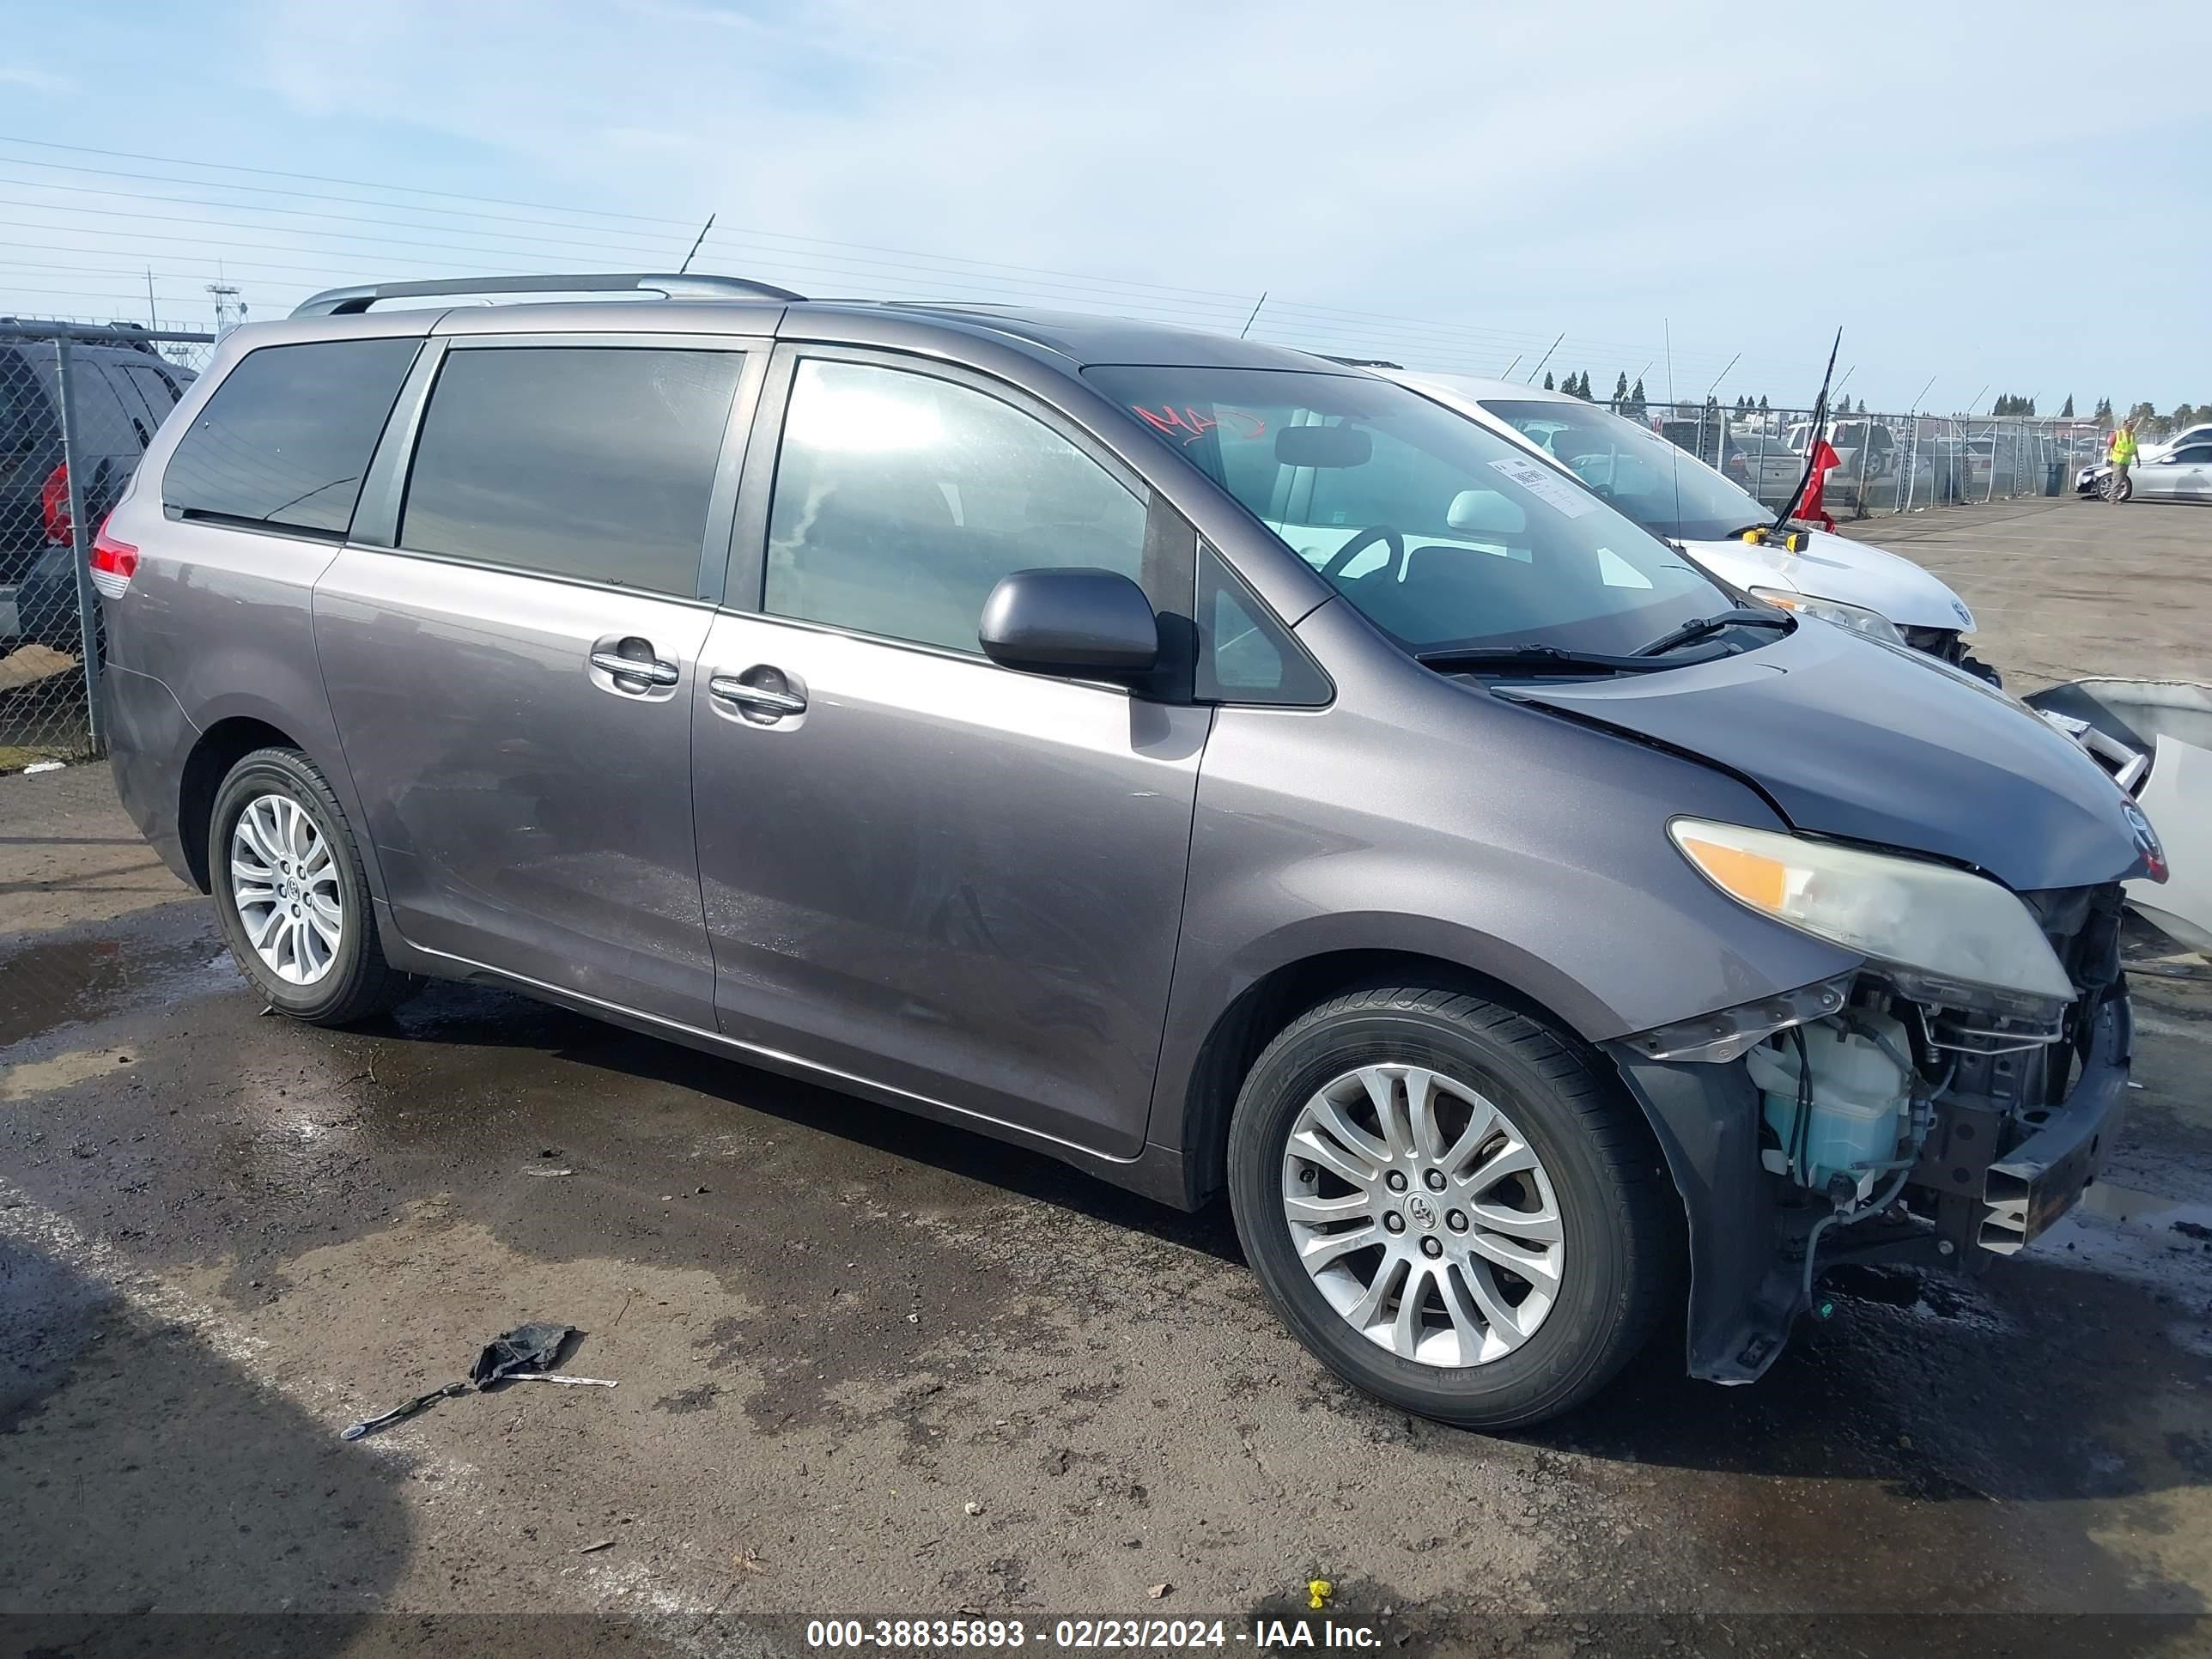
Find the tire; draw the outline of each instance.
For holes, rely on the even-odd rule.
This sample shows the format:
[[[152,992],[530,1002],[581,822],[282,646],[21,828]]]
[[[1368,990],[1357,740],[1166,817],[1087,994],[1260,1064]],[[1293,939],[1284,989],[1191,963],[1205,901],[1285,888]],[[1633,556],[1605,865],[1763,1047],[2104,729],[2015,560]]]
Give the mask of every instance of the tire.
[[[295,750],[267,747],[245,756],[227,775],[212,806],[208,848],[211,889],[223,935],[239,967],[272,1009],[307,1023],[331,1027],[352,1024],[388,1010],[411,989],[412,981],[387,964],[380,945],[367,878],[350,826],[319,768]],[[274,851],[264,866],[252,849],[258,845],[292,852],[307,847],[310,859],[281,868]],[[273,963],[253,941],[257,927],[279,959]],[[249,905],[240,893],[265,891],[273,902]],[[240,822],[251,807],[256,813],[241,848]],[[316,922],[310,912],[326,916],[335,905],[337,923]],[[265,890],[257,878],[264,868],[274,878]],[[272,824],[284,826],[283,837],[271,833]]]
[[[1684,1252],[1680,1202],[1651,1133],[1632,1101],[1571,1046],[1532,1020],[1470,995],[1419,987],[1350,992],[1308,1012],[1277,1036],[1251,1068],[1233,1112],[1228,1141],[1229,1187],[1239,1239],[1273,1310],[1326,1366],[1353,1385],[1400,1409],[1462,1426],[1494,1430],[1530,1425],[1568,1411],[1599,1391],[1646,1342],[1664,1314],[1680,1311]],[[1493,1107],[1534,1158],[1539,1176],[1512,1175],[1496,1186],[1428,1189],[1429,1173],[1411,1130],[1410,1098],[1424,1070],[1443,1080],[1431,1087],[1437,1141],[1471,1140],[1479,1105],[1450,1094],[1461,1089]],[[1389,1097],[1408,1133],[1389,1145],[1411,1178],[1404,1192],[1388,1198],[1389,1170],[1363,1188],[1295,1153],[1316,1144],[1312,1110],[1340,1092],[1358,1127],[1377,1122],[1363,1067],[1398,1077]],[[1317,1276],[1305,1267],[1300,1248],[1322,1252],[1325,1234],[1358,1233],[1364,1215],[1295,1229],[1286,1206],[1311,1194],[1316,1204],[1396,1204],[1405,1231],[1387,1236],[1370,1219],[1376,1243],[1340,1255]],[[1508,1240],[1483,1225],[1447,1226],[1457,1206],[1481,1200],[1492,1218],[1508,1209],[1556,1215],[1557,1243],[1534,1243],[1536,1221],[1506,1223],[1524,1236]],[[1545,1276],[1533,1267],[1519,1302],[1506,1304],[1516,1279],[1474,1248],[1505,1244],[1558,1269],[1547,1305],[1531,1314]],[[1344,1302],[1387,1272],[1399,1276],[1399,1289],[1367,1322],[1397,1348],[1356,1325]],[[1466,1164],[1474,1182],[1514,1155],[1510,1139],[1475,1146]],[[1407,1286],[1421,1283],[1414,1357],[1403,1353]],[[1390,1237],[1406,1266],[1386,1270]],[[1487,1280],[1489,1299],[1478,1305],[1477,1280]],[[1504,1307],[1499,1320],[1464,1318]]]

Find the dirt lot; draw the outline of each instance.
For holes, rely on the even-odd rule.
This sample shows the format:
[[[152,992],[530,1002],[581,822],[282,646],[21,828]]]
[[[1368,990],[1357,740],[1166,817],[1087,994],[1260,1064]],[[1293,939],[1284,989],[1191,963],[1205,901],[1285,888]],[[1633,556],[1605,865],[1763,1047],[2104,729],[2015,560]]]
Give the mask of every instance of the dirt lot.
[[[1540,1432],[1492,1439],[1407,1420],[1334,1382],[1266,1315],[1223,1212],[1177,1216],[1026,1154],[485,990],[433,986],[379,1029],[331,1034],[264,1017],[222,952],[211,913],[148,854],[94,766],[0,782],[0,1651],[803,1652],[806,1616],[1025,1616],[1033,1633],[1065,1613],[1224,1618],[1227,1644],[1332,1580],[1334,1613],[1406,1652],[2203,1652],[2212,1578],[2212,983],[2145,976],[2130,1135],[2094,1213],[1972,1282],[1867,1272],[1756,1388],[1725,1391],[1668,1376],[1664,1354],[1579,1417]],[[2095,671],[2212,676],[2212,512],[2061,504],[1915,517],[1866,528],[1951,578],[1984,618],[1984,653],[2025,681]],[[568,1368],[618,1389],[514,1385],[349,1444],[339,1427],[459,1374],[489,1334],[537,1316],[587,1332]]]

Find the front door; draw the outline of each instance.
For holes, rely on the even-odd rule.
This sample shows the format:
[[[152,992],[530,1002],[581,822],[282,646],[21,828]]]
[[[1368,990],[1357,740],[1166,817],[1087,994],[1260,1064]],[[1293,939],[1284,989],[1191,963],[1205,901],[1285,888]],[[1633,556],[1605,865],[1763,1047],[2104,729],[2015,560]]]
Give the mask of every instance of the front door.
[[[411,944],[607,1003],[713,1030],[713,991],[690,808],[691,696],[713,609],[700,590],[708,526],[720,509],[719,547],[727,544],[723,446],[748,360],[729,343],[550,344],[489,337],[454,343],[434,370],[390,547],[349,545],[317,584],[314,626],[329,696],[399,934]]]
[[[740,1041],[1119,1158],[1141,1147],[1179,926],[1198,766],[1210,712],[1103,685],[1026,676],[990,664],[975,645],[982,603],[999,578],[1017,568],[1067,564],[1116,569],[1142,582],[1158,606],[1188,611],[1188,542],[1148,532],[1144,489],[1042,408],[956,371],[787,347],[770,382],[789,386],[762,562],[739,559],[731,585],[762,608],[715,618],[693,692],[698,844],[722,1030]]]

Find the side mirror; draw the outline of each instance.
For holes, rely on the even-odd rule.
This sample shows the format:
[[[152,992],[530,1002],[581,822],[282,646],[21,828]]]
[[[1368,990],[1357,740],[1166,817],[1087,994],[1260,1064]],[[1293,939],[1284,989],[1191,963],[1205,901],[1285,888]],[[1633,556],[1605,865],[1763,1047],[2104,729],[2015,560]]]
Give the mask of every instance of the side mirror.
[[[1158,619],[1139,586],[1127,577],[1100,568],[1024,568],[1000,580],[984,605],[977,639],[985,654],[997,664],[1029,672],[1075,678],[1130,678],[1148,672],[1156,664],[1160,650]]]

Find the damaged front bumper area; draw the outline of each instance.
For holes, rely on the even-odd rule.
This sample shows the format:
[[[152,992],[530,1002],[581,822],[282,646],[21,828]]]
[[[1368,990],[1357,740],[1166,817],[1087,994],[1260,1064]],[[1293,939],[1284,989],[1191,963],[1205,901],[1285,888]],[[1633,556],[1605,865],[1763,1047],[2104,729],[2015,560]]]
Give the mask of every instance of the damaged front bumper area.
[[[1690,1374],[1722,1383],[1753,1382],[1775,1360],[1823,1272],[1843,1262],[1900,1261],[1979,1272],[1993,1256],[2016,1253],[2075,1205],[2114,1148],[2124,1112],[2132,1036],[2129,998],[2118,964],[2118,891],[2103,887],[2031,896],[2081,992],[2060,1020],[2050,1024],[1913,1000],[1875,969],[1606,1045],[1656,1132],[1687,1211],[1692,1276],[1686,1347]],[[1888,1052],[1905,1089],[1894,1130],[1874,1137],[1875,1154],[1848,1162],[1817,1133],[1785,1145],[1811,1096],[1833,1093],[1846,1129],[1867,1123],[1864,1061]],[[1802,1092],[1773,1085],[1793,1075],[1808,1079]]]

